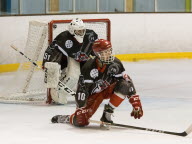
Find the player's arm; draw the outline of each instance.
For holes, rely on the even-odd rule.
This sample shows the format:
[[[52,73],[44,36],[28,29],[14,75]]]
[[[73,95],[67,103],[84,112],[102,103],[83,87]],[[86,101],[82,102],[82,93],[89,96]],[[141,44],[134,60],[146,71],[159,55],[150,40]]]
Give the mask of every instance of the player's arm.
[[[75,97],[76,105],[76,109],[75,113],[71,115],[70,120],[72,124],[79,127],[84,126],[89,124],[88,118],[89,116],[89,111],[90,110],[86,109],[86,104],[89,94],[88,94],[86,86],[85,87],[84,76],[82,75],[80,75],[79,78],[77,91]]]
[[[84,79],[84,76],[82,75],[79,76],[78,86],[75,98],[77,106],[77,108],[85,107],[86,105],[87,99],[89,95],[89,94],[86,87]]]
[[[136,118],[141,119],[139,118],[143,116],[143,111],[141,102],[138,94],[136,94],[136,90],[135,88],[132,80],[125,70],[125,68],[124,68],[122,63],[120,61],[121,73],[119,79],[118,83],[117,81],[117,86],[115,90],[118,93],[120,93],[124,95],[127,95],[128,98],[131,105],[132,105],[133,109],[131,113],[131,117],[132,116],[136,119],[138,119]]]
[[[89,116],[89,109],[86,108],[87,100],[90,94],[89,92],[88,92],[92,84],[90,77],[89,78],[90,72],[90,68],[86,66],[89,65],[90,59],[83,67],[81,74],[79,78],[78,85],[78,87],[75,98],[76,102],[77,108],[75,112],[72,116],[71,118],[73,122],[73,125],[78,126],[84,126],[89,124],[89,120],[88,122]]]
[[[91,69],[90,67],[92,63],[91,61],[93,60],[88,60],[82,68],[81,71],[81,75],[79,77],[78,85],[75,100],[76,98],[77,108],[80,108],[86,106],[87,99],[90,94],[90,88],[93,84],[95,82],[93,82],[91,77],[90,76],[90,69]]]
[[[65,65],[66,67],[67,61],[67,55],[62,52],[61,49],[62,49],[59,44],[62,38],[63,41],[65,38],[64,32],[63,32],[59,34],[47,48],[44,54],[42,66],[44,67],[45,62],[56,62],[61,65],[62,69]]]
[[[43,60],[43,64],[42,64],[44,68],[45,62],[56,62],[60,63],[62,57],[62,53],[55,47],[54,42],[53,43],[49,45],[44,54]]]
[[[94,31],[93,30],[93,35],[94,39],[92,40],[96,41],[98,38],[98,34]]]
[[[96,31],[93,31],[93,35],[91,36],[90,37],[91,47],[91,49],[93,44],[98,38],[98,34],[94,32]],[[90,57],[95,56],[96,56],[94,52],[93,53],[93,49],[90,54]]]
[[[92,30],[88,29],[86,29],[86,32],[83,45],[81,49],[83,51],[90,55],[90,54],[94,54],[90,52],[92,52],[92,46],[94,42],[98,39],[98,35]]]
[[[46,103],[50,103],[49,104],[53,101],[52,100],[50,93],[50,88],[57,88],[58,82],[59,82],[59,78],[61,74],[61,70],[67,67],[67,56],[62,53],[58,48],[57,43],[57,38],[61,37],[58,35],[53,42],[49,45],[44,54],[43,60],[42,67],[45,71],[45,76],[44,81],[48,90],[47,95],[47,99]]]

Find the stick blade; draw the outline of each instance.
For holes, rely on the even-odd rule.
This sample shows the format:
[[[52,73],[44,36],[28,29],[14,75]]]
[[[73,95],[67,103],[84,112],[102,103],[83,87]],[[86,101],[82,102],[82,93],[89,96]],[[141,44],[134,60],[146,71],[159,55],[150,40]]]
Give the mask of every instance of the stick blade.
[[[180,136],[184,136],[184,137],[188,135],[185,130],[184,132],[177,134]]]
[[[187,129],[185,132],[187,135],[191,133],[192,131],[192,123]]]

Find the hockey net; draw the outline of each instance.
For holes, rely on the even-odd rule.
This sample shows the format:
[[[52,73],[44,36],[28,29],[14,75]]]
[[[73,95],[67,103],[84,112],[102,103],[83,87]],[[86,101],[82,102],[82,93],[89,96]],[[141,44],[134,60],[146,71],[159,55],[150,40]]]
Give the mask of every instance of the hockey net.
[[[24,57],[16,52],[15,53],[18,58],[20,65],[17,71],[11,77],[11,79],[4,83],[4,88],[2,92],[0,92],[0,102],[21,103],[28,103],[41,102],[46,99],[46,88],[44,84],[44,73],[42,69],[38,68],[32,64],[29,60]],[[40,66],[41,66],[44,52],[48,45],[57,35],[63,31],[67,30],[67,27],[71,20],[54,20],[47,24],[43,22],[31,21],[29,22],[29,26],[27,38],[24,49],[17,48],[21,51],[29,58]],[[110,19],[83,19],[87,29],[92,29],[98,34],[99,38],[107,39],[110,40]]]

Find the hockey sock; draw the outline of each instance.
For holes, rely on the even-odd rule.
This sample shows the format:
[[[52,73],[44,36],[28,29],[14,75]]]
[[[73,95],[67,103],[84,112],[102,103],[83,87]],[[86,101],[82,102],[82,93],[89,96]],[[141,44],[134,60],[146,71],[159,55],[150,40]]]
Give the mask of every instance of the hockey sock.
[[[114,108],[118,107],[125,98],[125,96],[121,94],[117,93],[116,93],[112,94],[112,96],[110,98],[109,105],[113,108]]]

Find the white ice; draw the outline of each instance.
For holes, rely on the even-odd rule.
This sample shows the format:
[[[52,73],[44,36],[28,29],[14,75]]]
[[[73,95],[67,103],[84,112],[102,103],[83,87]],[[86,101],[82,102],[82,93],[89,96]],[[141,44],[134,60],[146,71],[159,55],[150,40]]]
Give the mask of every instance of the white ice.
[[[91,124],[84,128],[79,128],[66,124],[52,124],[50,121],[51,117],[58,114],[72,114],[75,109],[75,103],[70,101],[70,104],[63,106],[31,105],[23,104],[4,104],[0,103],[0,144],[80,144],[192,144],[192,133],[186,137],[182,137],[158,133],[124,128],[113,127],[109,130],[100,129],[99,124]],[[144,116],[139,120],[135,120],[134,118],[130,117],[131,107],[126,99],[115,111],[113,118],[114,122],[124,124],[163,130],[177,132],[183,132],[192,122],[192,60],[185,59],[183,60],[161,60],[151,61],[129,62],[124,62],[124,65],[127,71],[133,80],[138,93],[141,98],[144,111]],[[92,118],[93,119],[98,121],[101,117],[104,105],[108,101],[104,101],[98,110]],[[1,74],[0,79],[1,89],[3,86],[3,81],[8,78],[3,74]]]

